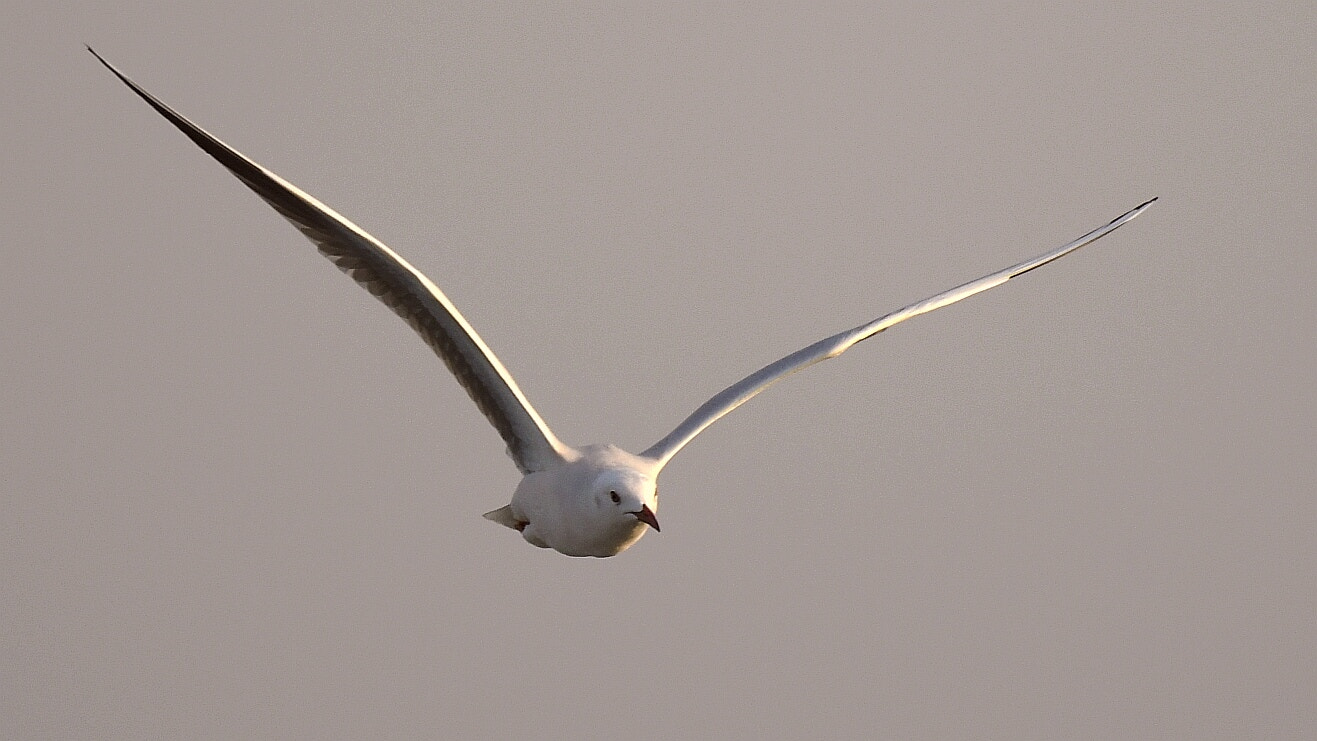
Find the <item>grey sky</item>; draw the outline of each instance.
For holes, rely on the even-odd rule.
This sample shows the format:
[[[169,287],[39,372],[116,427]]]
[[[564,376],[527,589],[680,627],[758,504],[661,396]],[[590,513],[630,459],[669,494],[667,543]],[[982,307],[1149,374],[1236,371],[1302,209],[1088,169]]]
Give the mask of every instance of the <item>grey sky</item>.
[[[1317,732],[1317,467],[1314,463],[1317,192],[1317,13],[1305,4],[1129,4],[1041,11],[1028,5],[914,10],[807,4],[739,10],[573,4],[494,12],[480,4],[236,3],[188,9],[177,3],[18,4],[2,26],[0,241],[8,274],[0,326],[0,737],[494,737],[1307,738]],[[965,303],[916,319],[773,388],[701,434],[662,474],[663,529],[611,561],[568,559],[532,548],[478,515],[506,502],[518,478],[496,435],[432,354],[404,324],[332,268],[299,234],[96,65],[87,42],[167,103],[371,231],[433,277],[475,325],[562,439],[645,448],[716,390],[801,345],[1069,240],[1156,194],[1162,200],[1141,218],[1081,253]]]

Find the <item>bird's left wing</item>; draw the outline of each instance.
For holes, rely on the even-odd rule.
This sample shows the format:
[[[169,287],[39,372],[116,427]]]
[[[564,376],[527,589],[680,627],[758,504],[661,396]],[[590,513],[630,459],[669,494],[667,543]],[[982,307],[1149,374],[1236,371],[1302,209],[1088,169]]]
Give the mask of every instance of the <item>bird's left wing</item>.
[[[134,92],[297,227],[332,262],[405,320],[435,351],[504,440],[510,456],[523,473],[548,468],[564,460],[570,449],[560,442],[522,394],[511,375],[443,293],[433,282],[378,240],[308,194],[228,146],[154,97],[88,47],[89,51]]]
[[[1154,202],[1154,198],[1067,244],[1036,257],[930,297],[855,328],[824,339],[770,364],[719,393],[702,405],[673,431],[641,454],[656,461],[660,468],[697,435],[711,424],[779,380],[823,360],[836,357],[855,344],[906,320],[965,299],[1044,265],[1099,239],[1139,215]]]

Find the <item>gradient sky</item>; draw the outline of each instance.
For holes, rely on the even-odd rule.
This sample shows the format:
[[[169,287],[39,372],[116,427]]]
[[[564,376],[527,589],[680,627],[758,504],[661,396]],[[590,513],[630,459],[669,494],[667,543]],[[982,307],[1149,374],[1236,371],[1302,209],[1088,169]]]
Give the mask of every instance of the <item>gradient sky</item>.
[[[0,737],[17,738],[1311,738],[1317,734],[1317,391],[1317,178],[1317,11],[1311,3],[966,4],[916,10],[871,5],[543,4],[491,12],[484,3],[10,3],[0,28],[3,81],[0,243],[8,278],[0,298]],[[804,344],[1067,241],[1155,195],[1161,202],[1110,238],[1006,286],[906,324],[775,387],[707,430],[663,472],[662,530],[613,560],[572,559],[534,548],[479,515],[506,502],[519,479],[492,428],[408,327],[334,269],[293,228],[146,107],[81,48],[85,42],[193,120],[356,221],[428,273],[468,316],[562,439],[645,448],[718,389]]]

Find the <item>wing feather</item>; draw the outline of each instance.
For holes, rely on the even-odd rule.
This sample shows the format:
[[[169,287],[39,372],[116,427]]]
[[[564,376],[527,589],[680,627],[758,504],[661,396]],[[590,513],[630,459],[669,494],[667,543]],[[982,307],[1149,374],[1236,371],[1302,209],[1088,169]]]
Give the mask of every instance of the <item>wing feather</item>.
[[[1139,215],[1154,202],[1154,198],[1067,244],[1036,257],[943,292],[885,315],[868,323],[824,339],[764,367],[709,399],[665,437],[641,454],[657,461],[660,468],[697,435],[711,424],[779,380],[821,361],[838,356],[854,345],[908,319],[957,302],[998,285],[1062,257],[1104,236]]]
[[[135,93],[298,228],[335,265],[406,321],[442,360],[503,439],[510,456],[523,473],[541,470],[564,460],[569,449],[559,441],[523,395],[508,371],[436,285],[392,250],[319,201],[227,145],[155,98],[88,47],[89,51]]]

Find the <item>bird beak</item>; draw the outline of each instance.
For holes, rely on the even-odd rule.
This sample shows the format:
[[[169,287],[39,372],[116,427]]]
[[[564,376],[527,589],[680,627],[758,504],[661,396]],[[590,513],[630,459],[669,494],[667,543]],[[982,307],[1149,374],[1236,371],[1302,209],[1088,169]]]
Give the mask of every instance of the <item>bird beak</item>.
[[[655,513],[646,505],[642,505],[642,510],[631,513],[640,521],[646,524],[657,532],[661,532]]]

